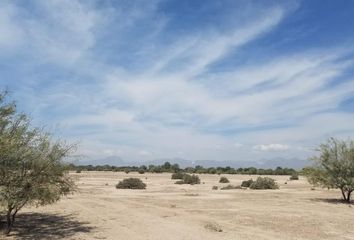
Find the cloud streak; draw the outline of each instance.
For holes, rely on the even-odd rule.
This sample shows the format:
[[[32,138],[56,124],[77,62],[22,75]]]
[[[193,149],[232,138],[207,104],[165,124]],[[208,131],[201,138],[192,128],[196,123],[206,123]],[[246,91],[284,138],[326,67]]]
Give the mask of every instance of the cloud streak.
[[[147,160],[170,157],[177,157],[195,160],[207,159],[245,161],[279,157],[290,158],[307,158],[318,143],[328,136],[354,136],[352,125],[354,115],[352,110],[342,108],[343,102],[351,99],[354,93],[353,67],[353,49],[349,46],[331,46],[305,47],[300,50],[269,52],[269,58],[262,58],[258,46],[269,50],[279,40],[273,36],[277,31],[286,32],[284,24],[296,14],[298,3],[291,6],[278,3],[264,6],[249,3],[247,7],[230,5],[228,11],[224,10],[220,16],[215,15],[215,22],[224,23],[227,27],[216,24],[204,24],[198,21],[190,23],[190,27],[179,27],[175,9],[163,9],[163,4],[157,1],[145,6],[130,2],[109,2],[101,5],[94,1],[35,1],[24,6],[7,0],[0,9],[0,49],[7,49],[0,54],[1,73],[14,81],[1,80],[2,86],[8,86],[24,110],[29,110],[38,124],[44,124],[55,129],[57,135],[82,143],[79,152],[91,158],[117,155],[128,161]]]

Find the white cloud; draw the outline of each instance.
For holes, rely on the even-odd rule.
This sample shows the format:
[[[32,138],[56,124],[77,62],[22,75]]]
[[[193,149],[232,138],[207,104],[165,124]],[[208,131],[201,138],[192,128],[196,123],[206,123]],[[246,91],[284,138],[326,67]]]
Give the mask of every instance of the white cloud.
[[[36,19],[28,12],[23,16],[17,16],[20,7],[10,3],[0,12],[0,46],[8,46],[21,53],[25,38],[29,46],[23,55],[37,56],[39,60],[57,66],[65,65],[69,71],[62,77],[56,78],[56,74],[49,75],[48,80],[38,81],[37,76],[18,85],[26,91],[18,93],[28,109],[34,109],[36,115],[48,124],[60,124],[65,138],[81,141],[80,153],[97,157],[117,154],[124,159],[135,160],[154,158],[179,157],[191,159],[252,160],[262,157],[285,156],[306,158],[311,152],[312,147],[328,136],[354,136],[352,126],[354,113],[336,111],[341,102],[354,95],[354,81],[350,79],[337,80],[352,66],[351,54],[354,50],[346,46],[341,49],[330,48],[302,51],[292,55],[286,52],[270,56],[268,62],[258,61],[234,66],[233,70],[223,70],[213,71],[212,65],[239,51],[253,41],[257,40],[278,26],[288,14],[288,9],[281,7],[270,7],[266,11],[259,9],[248,13],[247,18],[241,23],[236,21],[226,30],[222,32],[215,28],[208,28],[195,32],[178,33],[171,41],[158,41],[168,24],[168,17],[162,15],[154,5],[138,8],[96,9],[87,1],[39,1],[38,6],[42,14],[40,19]],[[110,41],[104,52],[96,53],[102,48],[102,39]],[[125,38],[130,29],[134,38]],[[129,56],[135,60],[130,67]],[[123,63],[118,60],[122,54]]]
[[[234,142],[234,147],[236,148],[240,148],[244,146],[244,144],[236,142],[235,144]]]
[[[289,149],[290,147],[287,145],[275,143],[271,144],[268,144],[256,145],[252,148],[255,150],[262,151],[284,151]]]

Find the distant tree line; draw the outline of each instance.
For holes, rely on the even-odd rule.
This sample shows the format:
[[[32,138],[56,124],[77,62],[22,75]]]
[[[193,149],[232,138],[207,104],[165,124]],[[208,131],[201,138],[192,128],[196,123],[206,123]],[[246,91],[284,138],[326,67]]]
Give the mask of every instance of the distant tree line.
[[[161,165],[147,165],[135,166],[123,166],[99,165],[95,166],[91,165],[78,165],[70,164],[69,166],[70,170],[78,172],[85,171],[106,171],[127,172],[125,173],[133,172],[146,173],[144,172],[157,173],[161,173],[166,172],[173,173],[182,172],[186,173],[207,174],[234,174],[257,175],[292,175],[298,173],[295,169],[291,168],[286,168],[278,167],[274,169],[265,169],[252,167],[242,168],[233,168],[229,166],[225,167],[212,167],[206,168],[202,166],[198,165],[194,167],[190,167],[182,168],[177,164],[173,164],[166,162]]]

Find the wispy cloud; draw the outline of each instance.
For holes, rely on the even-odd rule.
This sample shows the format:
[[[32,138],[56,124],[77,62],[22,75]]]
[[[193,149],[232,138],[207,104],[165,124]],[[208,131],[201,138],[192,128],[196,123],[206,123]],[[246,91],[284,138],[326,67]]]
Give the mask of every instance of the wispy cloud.
[[[287,145],[274,143],[274,144],[261,145],[257,145],[253,147],[254,150],[263,151],[284,151],[289,149],[290,147]]]
[[[329,136],[354,136],[352,126],[354,111],[341,108],[344,101],[350,100],[354,94],[353,65],[353,48],[347,45],[315,46],[305,47],[294,50],[270,51],[280,39],[276,32],[287,33],[285,24],[293,17],[299,4],[292,5],[277,3],[264,5],[252,3],[226,7],[219,16],[211,12],[202,16],[200,21],[191,22],[187,27],[179,22],[175,8],[163,9],[164,5],[158,1],[145,3],[108,1],[103,4],[93,1],[34,1],[23,5],[9,0],[0,4],[0,71],[6,79],[1,80],[1,85],[10,87],[23,110],[30,111],[37,123],[54,126],[60,136],[81,142],[80,152],[92,158],[101,156],[118,155],[127,160],[143,160],[155,158],[178,157],[191,159],[250,160],[271,157],[293,157],[306,158],[320,141]],[[203,19],[214,15],[214,20],[204,24]],[[267,49],[269,56],[264,58],[261,47]]]

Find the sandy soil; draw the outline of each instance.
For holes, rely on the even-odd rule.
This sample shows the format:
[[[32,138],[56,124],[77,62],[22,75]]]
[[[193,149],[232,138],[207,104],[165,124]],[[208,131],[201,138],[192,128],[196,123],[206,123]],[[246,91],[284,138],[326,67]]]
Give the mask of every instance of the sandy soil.
[[[168,240],[267,239],[354,239],[354,205],[348,205],[336,201],[340,196],[340,192],[333,190],[312,189],[303,178],[298,181],[287,181],[288,176],[273,176],[278,182],[281,190],[211,190],[212,186],[223,186],[228,185],[218,183],[220,176],[216,175],[200,175],[203,184],[193,186],[185,185],[175,185],[170,174],[149,174],[102,172],[83,172],[79,174],[72,174],[77,180],[78,189],[76,193],[63,199],[54,205],[36,208],[26,209],[19,215],[15,230],[11,236],[4,239],[114,239],[131,240]],[[117,190],[114,185],[120,180],[127,177],[140,177],[147,185],[147,190]],[[230,180],[232,184],[237,185],[251,176],[241,175],[224,175]]]

